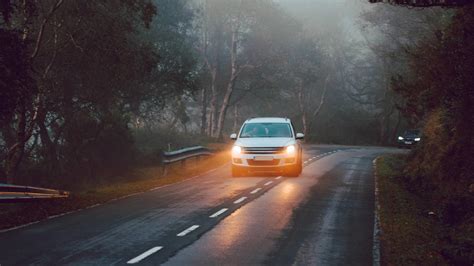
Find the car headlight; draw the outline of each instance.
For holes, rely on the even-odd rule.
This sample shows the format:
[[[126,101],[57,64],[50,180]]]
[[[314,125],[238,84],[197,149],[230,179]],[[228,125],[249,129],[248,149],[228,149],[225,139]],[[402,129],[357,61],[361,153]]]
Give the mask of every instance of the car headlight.
[[[416,138],[413,140],[418,141],[422,140],[420,139],[422,138]]]
[[[401,135],[400,137],[399,135],[398,140],[403,140],[404,139]]]
[[[237,155],[241,154],[241,150],[242,150],[240,146],[233,146],[232,149],[232,153],[233,155]]]
[[[286,150],[287,154],[293,155],[294,154],[295,154],[296,149],[294,145],[290,145],[288,146],[287,146]]]

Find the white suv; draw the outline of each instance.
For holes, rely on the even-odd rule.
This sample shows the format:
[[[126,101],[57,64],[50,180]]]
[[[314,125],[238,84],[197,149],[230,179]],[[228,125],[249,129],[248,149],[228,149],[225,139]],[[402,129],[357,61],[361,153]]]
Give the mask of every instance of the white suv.
[[[286,118],[252,118],[244,122],[239,134],[231,134],[231,139],[236,140],[232,150],[232,173],[233,177],[245,175],[250,172],[279,172],[286,176],[299,176],[302,170],[302,147],[299,140],[304,138],[304,134],[300,133],[295,133],[294,128],[290,120]]]

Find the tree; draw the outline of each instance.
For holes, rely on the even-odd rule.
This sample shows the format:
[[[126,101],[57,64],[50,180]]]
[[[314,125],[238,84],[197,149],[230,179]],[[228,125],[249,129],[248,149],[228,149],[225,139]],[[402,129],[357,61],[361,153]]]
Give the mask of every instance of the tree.
[[[435,6],[450,7],[455,7],[464,6],[469,4],[472,3],[472,0],[418,0],[414,1],[408,0],[367,0],[371,3],[380,3],[382,2],[397,5],[409,6],[414,7],[431,7]]]
[[[273,74],[280,64],[284,63],[287,50],[288,42],[301,30],[301,26],[272,1],[239,0],[228,2],[209,0],[202,3],[204,10],[200,20],[201,28],[201,41],[197,50],[201,53],[204,69],[207,76],[204,86],[207,90],[209,97],[208,101],[201,101],[202,105],[209,103],[208,111],[203,105],[202,110],[207,113],[207,118],[200,121],[207,120],[207,133],[215,138],[221,138],[226,126],[227,109],[241,101],[249,101],[252,94],[258,94],[264,97],[268,97],[268,93],[274,85]]]
[[[188,34],[192,24],[192,12],[184,1],[114,0],[80,3],[72,1],[49,0],[40,2],[3,1],[1,8],[3,19],[0,29],[2,44],[1,70],[8,79],[1,79],[2,93],[9,101],[2,101],[1,112],[1,138],[3,170],[8,182],[14,182],[23,168],[19,167],[22,162],[38,169],[35,174],[53,178],[80,175],[86,168],[88,177],[93,177],[98,169],[116,168],[120,161],[133,161],[133,144],[128,127],[133,118],[144,117],[151,110],[157,110],[169,99],[193,90],[194,70],[194,55],[191,48],[192,39]]]

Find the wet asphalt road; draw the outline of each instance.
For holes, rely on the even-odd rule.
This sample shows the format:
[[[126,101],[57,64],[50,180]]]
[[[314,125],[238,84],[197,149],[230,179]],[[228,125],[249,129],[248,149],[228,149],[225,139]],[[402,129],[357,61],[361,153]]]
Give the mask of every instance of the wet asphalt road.
[[[276,176],[231,178],[229,164],[186,181],[158,189],[7,232],[0,233],[0,265],[124,265],[128,264],[147,265],[340,265],[369,265],[373,263],[374,195],[373,159],[377,156],[395,150],[382,148],[313,145],[305,147],[305,165],[302,175],[296,179]]]

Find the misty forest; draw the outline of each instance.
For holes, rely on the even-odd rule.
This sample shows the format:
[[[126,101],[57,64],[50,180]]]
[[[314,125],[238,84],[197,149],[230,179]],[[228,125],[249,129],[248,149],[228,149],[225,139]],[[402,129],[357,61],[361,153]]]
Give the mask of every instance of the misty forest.
[[[410,7],[365,1],[301,0],[124,0],[90,1],[47,0],[43,1],[1,1],[0,49],[0,182],[35,185],[74,189],[75,185],[113,179],[125,172],[147,165],[159,164],[161,151],[214,142],[228,142],[228,135],[238,130],[244,120],[258,116],[277,116],[291,118],[297,129],[306,135],[306,142],[353,145],[394,145],[399,134],[407,129],[422,129],[424,142],[410,156],[410,162],[405,170],[410,182],[422,191],[437,191],[440,202],[461,207],[467,200],[473,172],[474,82],[474,8],[471,4],[460,7]]]
[[[150,167],[163,167],[163,153],[197,145],[218,147],[222,151],[230,151],[229,134],[238,132],[243,122],[252,117],[286,117],[291,119],[298,132],[305,133],[305,144],[324,144],[388,147],[397,145],[397,138],[407,130],[420,129],[422,141],[405,156],[401,179],[406,189],[434,207],[446,234],[443,255],[455,263],[457,257],[472,259],[472,238],[461,232],[472,232],[474,204],[474,8],[472,1],[334,0],[119,0],[93,1],[51,0],[35,1],[1,0],[0,6],[0,183],[48,187],[76,192],[94,191],[95,187],[114,185],[146,179],[138,170]],[[161,172],[151,178],[162,178]],[[8,222],[17,223],[12,217]]]

